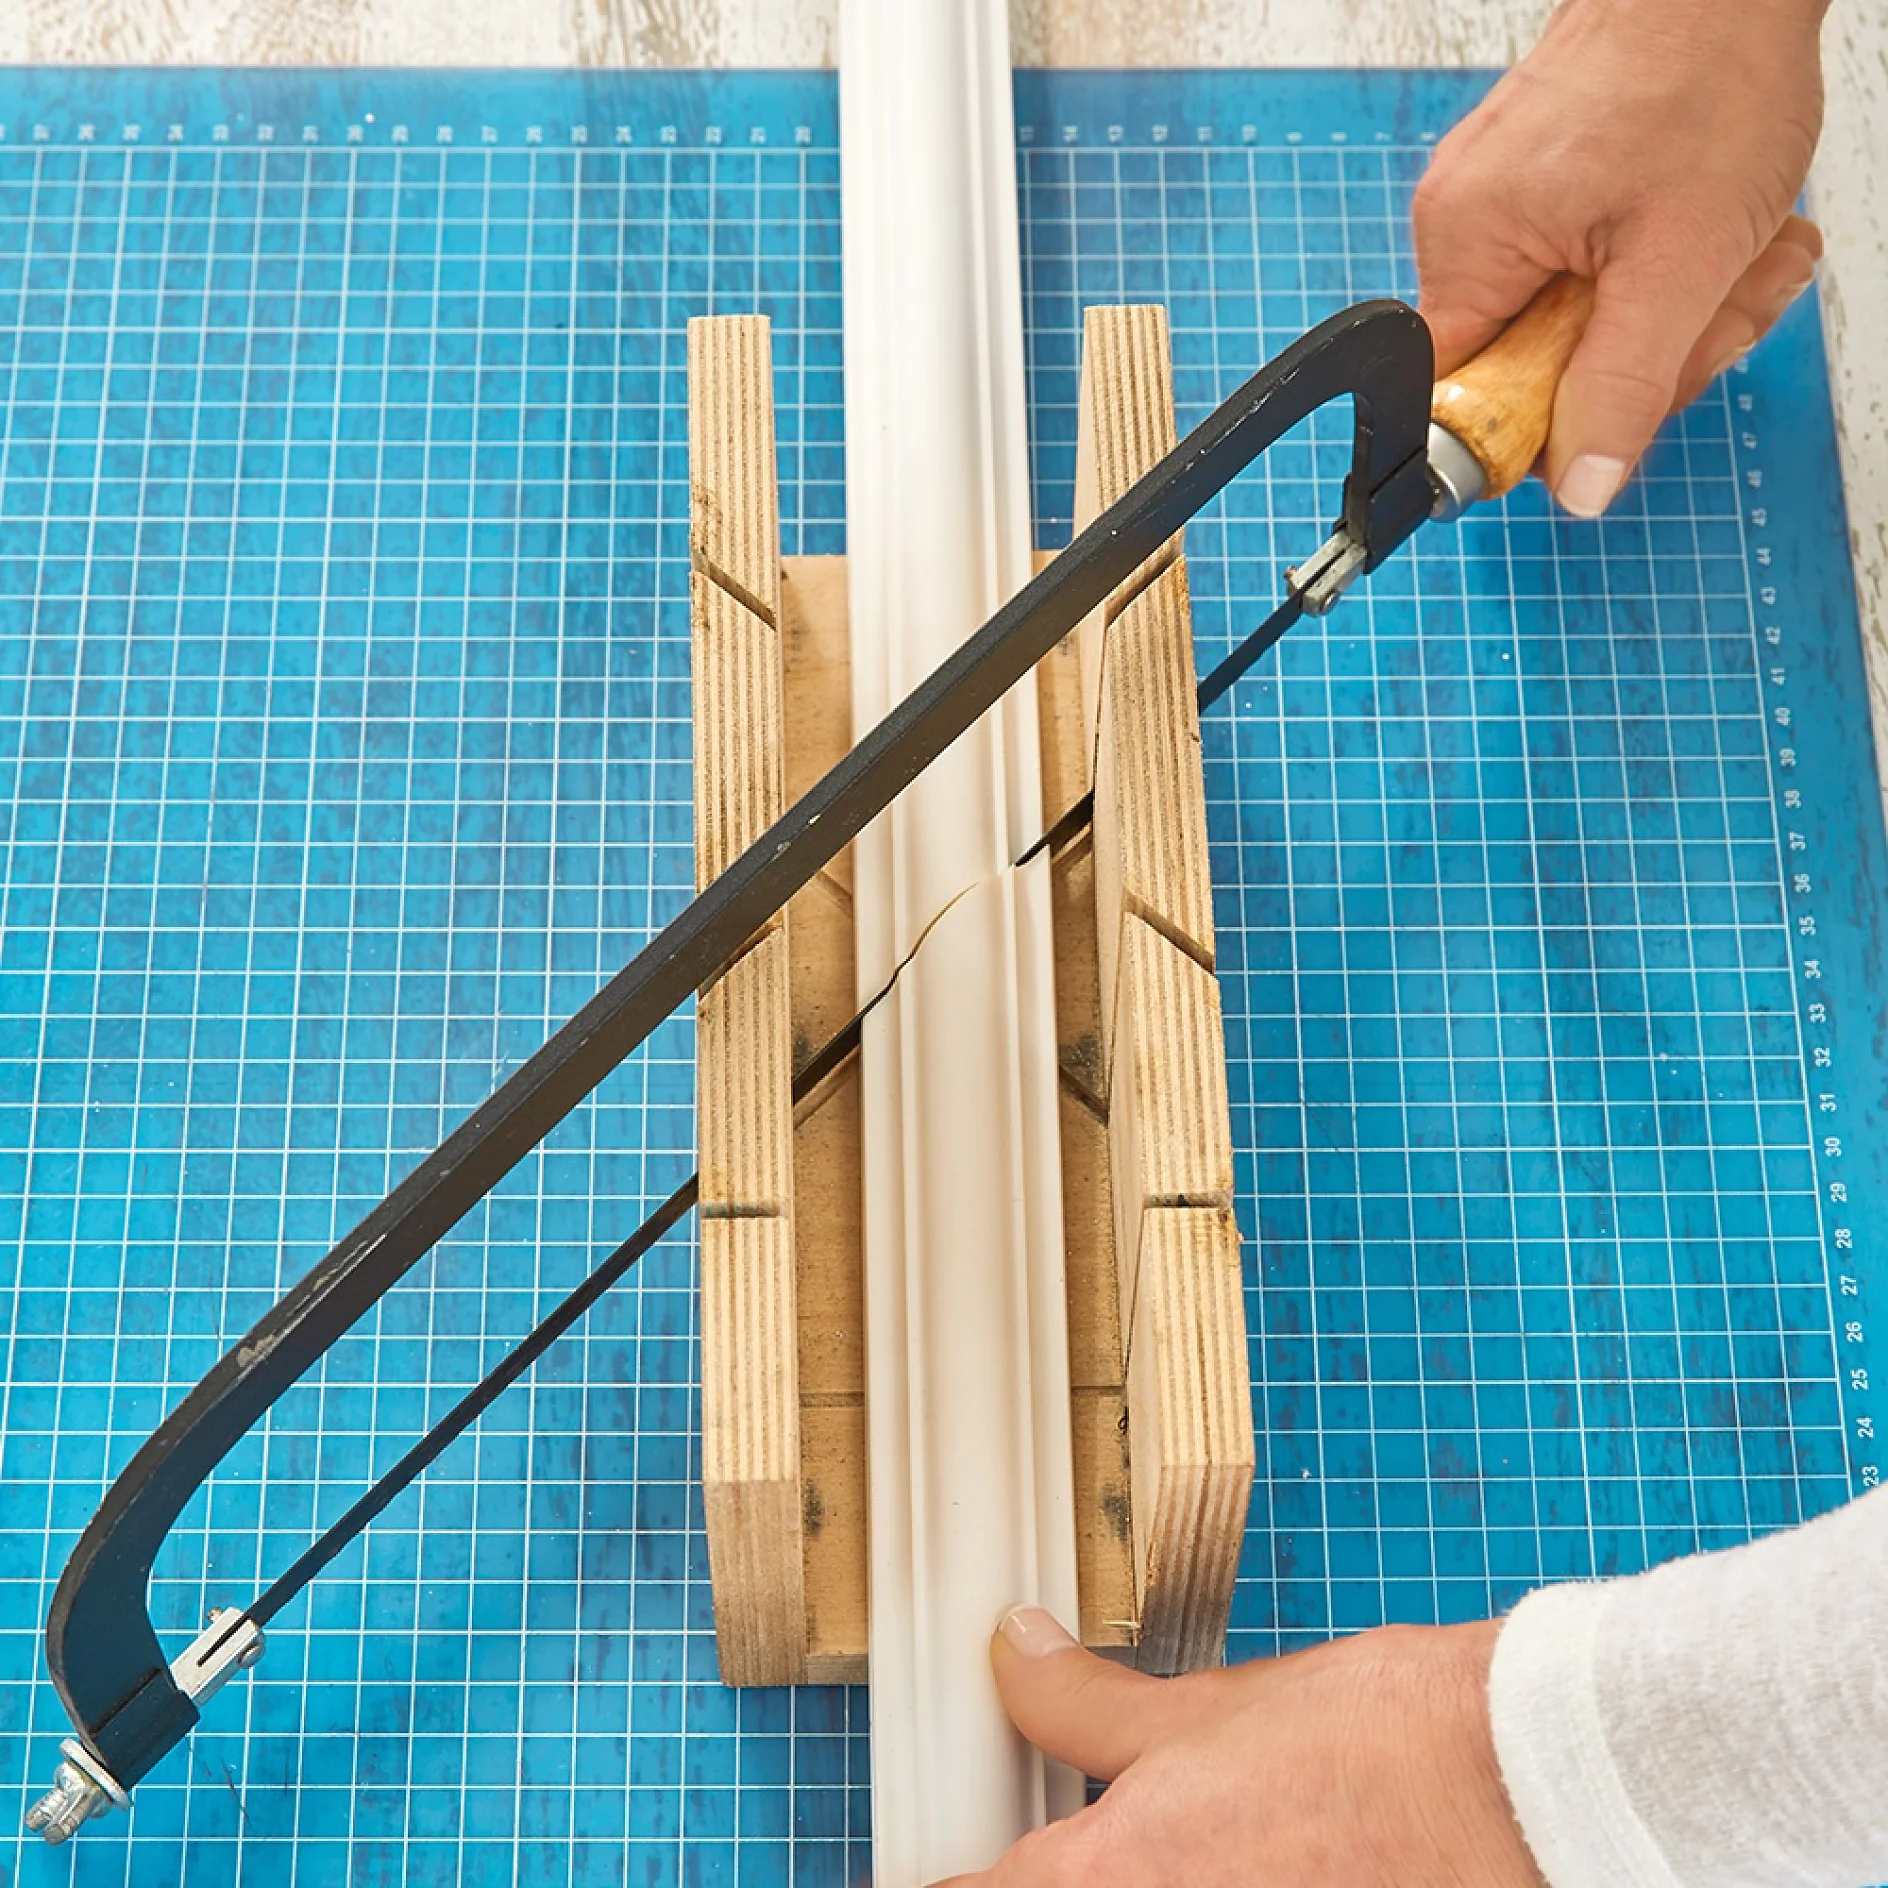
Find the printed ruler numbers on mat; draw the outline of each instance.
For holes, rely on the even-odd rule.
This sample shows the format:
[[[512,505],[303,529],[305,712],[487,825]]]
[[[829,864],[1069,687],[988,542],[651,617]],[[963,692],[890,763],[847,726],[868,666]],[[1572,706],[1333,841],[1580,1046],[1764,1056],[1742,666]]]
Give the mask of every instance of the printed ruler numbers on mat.
[[[1818,1180],[1819,1221],[1828,1271],[1830,1329],[1843,1405],[1852,1483],[1858,1492],[1880,1485],[1881,1445],[1876,1419],[1879,1368],[1871,1342],[1871,1293],[1863,1253],[1878,1250],[1883,1236],[1875,1222],[1883,1207],[1870,1170],[1845,1156],[1845,1098],[1838,1084],[1851,1060],[1880,1057],[1880,1039],[1866,1036],[1859,1002],[1852,1022],[1825,972],[1827,895],[1833,878],[1854,869],[1841,855],[1846,834],[1830,826],[1830,809],[1815,804],[1816,789],[1805,763],[1806,749],[1824,739],[1825,730],[1799,714],[1792,667],[1815,659],[1808,640],[1821,629],[1784,581],[1770,537],[1772,500],[1766,491],[1765,433],[1780,417],[1752,386],[1748,367],[1741,364],[1730,383],[1741,497],[1744,546],[1750,570],[1759,668],[1765,699],[1782,839],[1782,864],[1794,951],[1810,1138]]]

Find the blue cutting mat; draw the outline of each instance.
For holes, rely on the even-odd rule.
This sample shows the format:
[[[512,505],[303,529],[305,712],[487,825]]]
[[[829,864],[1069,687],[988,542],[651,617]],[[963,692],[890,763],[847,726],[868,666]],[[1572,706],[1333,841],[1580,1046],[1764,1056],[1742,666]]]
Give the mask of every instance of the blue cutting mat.
[[[36,1637],[59,1565],[114,1469],[227,1342],[680,903],[690,881],[683,321],[758,306],[774,316],[787,548],[842,548],[837,152],[830,76],[0,73],[0,1538],[0,1778],[22,1812],[64,1729]],[[1544,1578],[1618,1570],[1797,1519],[1872,1481],[1881,1200],[1882,827],[1820,340],[1809,309],[1667,436],[1604,527],[1557,522],[1536,492],[1421,539],[1330,620],[1300,628],[1205,728],[1261,1464],[1232,1648],[1249,1655],[1376,1623],[1482,1614]],[[22,1847],[22,1881],[641,1883],[856,1880],[869,1856],[864,1693],[725,1693],[716,1683],[698,1495],[691,1250],[662,1249],[277,1624],[267,1656],[115,1818],[58,1853]],[[1472,75],[1142,75],[1018,80],[1037,513],[1045,542],[1066,531],[1081,304],[1156,297],[1172,308],[1183,424],[1312,320],[1361,295],[1413,287],[1403,209],[1428,143],[1482,88]],[[678,1178],[693,1141],[687,1020],[671,1025],[238,1451],[171,1541],[153,1593],[158,1626],[182,1643],[207,1605],[245,1600]],[[1347,422],[1336,414],[1274,453],[1189,535],[1202,663],[1259,616],[1334,511]]]

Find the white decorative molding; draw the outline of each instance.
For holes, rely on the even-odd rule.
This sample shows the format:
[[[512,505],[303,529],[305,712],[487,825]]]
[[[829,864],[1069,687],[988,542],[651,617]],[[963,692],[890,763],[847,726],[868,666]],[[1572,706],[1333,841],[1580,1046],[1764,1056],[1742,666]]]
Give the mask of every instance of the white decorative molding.
[[[1076,1596],[1048,860],[1009,869],[1042,826],[1037,707],[1033,676],[933,765],[856,844],[859,990],[868,995],[922,938],[893,995],[867,1022],[863,1054],[874,1838],[880,1888],[910,1888],[990,1862],[1014,1838],[1079,1801],[1080,1780],[1047,1769],[1008,1728],[987,1670],[986,1639],[1006,1604],[1035,1599],[1074,1619]],[[1008,16],[1000,0],[844,0],[840,40],[848,559],[855,727],[874,723],[1028,578],[1031,549]]]

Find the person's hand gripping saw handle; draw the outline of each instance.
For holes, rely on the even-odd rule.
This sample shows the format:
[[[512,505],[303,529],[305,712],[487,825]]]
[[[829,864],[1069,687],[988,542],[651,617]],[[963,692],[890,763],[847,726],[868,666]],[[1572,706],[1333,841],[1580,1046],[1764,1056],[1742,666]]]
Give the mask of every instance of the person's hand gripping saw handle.
[[[1597,280],[1595,314],[1560,387],[1542,474],[1568,512],[1590,518],[1606,509],[1667,414],[1690,401],[1762,336],[1810,281],[1823,246],[1816,226],[1793,212],[1820,130],[1823,100],[1818,30],[1828,0],[1563,0],[1541,41],[1441,143],[1415,197],[1414,225],[1422,310],[1434,331],[1441,374],[1478,352],[1554,273],[1568,270]]]

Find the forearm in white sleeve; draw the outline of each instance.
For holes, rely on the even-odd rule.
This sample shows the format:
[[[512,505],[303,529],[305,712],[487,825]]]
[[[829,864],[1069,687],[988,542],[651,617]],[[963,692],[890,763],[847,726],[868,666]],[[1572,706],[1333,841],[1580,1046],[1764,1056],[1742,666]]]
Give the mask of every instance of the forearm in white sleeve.
[[[1499,1764],[1525,1838],[1551,1888],[1852,1888],[1888,1881],[1888,1487],[1800,1527],[1729,1551],[1687,1558],[1620,1581],[1547,1587],[1525,1597],[1499,1631],[1490,1676],[1491,1723]]]

